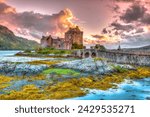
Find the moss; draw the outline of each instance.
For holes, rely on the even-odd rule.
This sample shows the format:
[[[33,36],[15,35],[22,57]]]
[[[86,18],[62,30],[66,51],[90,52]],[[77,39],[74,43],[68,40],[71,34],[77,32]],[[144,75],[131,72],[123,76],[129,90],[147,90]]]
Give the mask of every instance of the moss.
[[[13,80],[13,78],[5,76],[0,76],[0,90],[1,90],[11,85],[8,83]]]
[[[115,70],[117,72],[122,73],[127,71],[129,70],[118,65],[117,66],[113,65],[112,64],[113,70]]]
[[[93,61],[99,61],[108,60],[106,58],[97,57],[93,59],[95,60]]]
[[[48,74],[55,73],[59,75],[71,75],[76,76],[80,74],[80,73],[70,69],[62,69],[54,68],[50,68],[52,69],[48,69],[44,71],[43,70],[43,74]]]

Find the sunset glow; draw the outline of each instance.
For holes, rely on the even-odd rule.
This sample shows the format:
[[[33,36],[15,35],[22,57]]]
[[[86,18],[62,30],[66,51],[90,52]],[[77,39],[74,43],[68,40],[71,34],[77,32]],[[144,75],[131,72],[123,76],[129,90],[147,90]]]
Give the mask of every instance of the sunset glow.
[[[129,45],[136,46],[142,46],[139,38],[143,38],[145,41],[144,45],[150,43],[150,38],[149,40],[150,32],[150,13],[149,9],[150,5],[150,0],[129,0],[128,2],[125,0],[93,0],[95,1],[87,0],[81,0],[83,1],[78,0],[74,1],[68,0],[56,0],[58,1],[50,0],[39,0],[38,2],[35,0],[25,1],[27,0],[0,0],[0,24],[6,26],[16,34],[16,35],[28,38],[29,39],[39,41],[43,35],[51,35],[55,37],[64,37],[64,33],[71,27],[75,27],[77,24],[84,33],[84,42],[86,45],[95,44],[104,44],[109,48],[113,48],[118,46],[118,41],[120,41],[124,47],[128,47]],[[96,35],[98,36],[91,36]]]

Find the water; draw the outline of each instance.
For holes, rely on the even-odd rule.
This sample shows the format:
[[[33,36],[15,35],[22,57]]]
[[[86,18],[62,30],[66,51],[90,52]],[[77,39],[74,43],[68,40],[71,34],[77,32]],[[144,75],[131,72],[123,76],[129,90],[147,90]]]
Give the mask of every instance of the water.
[[[52,61],[56,60],[60,61],[58,60],[65,61],[70,61],[75,59],[69,58],[54,58],[40,57],[33,57],[19,56],[13,56],[17,53],[22,51],[11,50],[13,51],[1,51],[0,49],[0,62],[7,62],[5,61],[10,62],[29,62],[37,60],[37,61],[40,60],[48,60]]]
[[[11,50],[13,51],[8,50],[10,51],[0,51],[0,57],[12,56],[21,51],[15,50]]]
[[[125,81],[125,82],[119,85],[117,89],[110,89],[105,91],[99,90],[90,90],[90,93],[85,96],[82,97],[72,98],[74,100],[143,100],[150,99],[150,78],[146,78],[144,79],[136,80],[132,81],[128,82],[130,81]]]
[[[71,100],[141,100],[150,99],[150,78],[147,78],[143,79],[130,81],[126,81],[120,85],[119,84],[117,89],[110,89],[105,91],[99,90],[90,90],[90,93],[86,95],[81,97],[71,98]],[[53,60],[53,58],[43,58],[25,57],[16,57],[12,55],[14,55],[20,51],[0,51],[0,62],[5,61],[16,62],[21,61],[19,62],[24,62],[36,60],[46,59]]]

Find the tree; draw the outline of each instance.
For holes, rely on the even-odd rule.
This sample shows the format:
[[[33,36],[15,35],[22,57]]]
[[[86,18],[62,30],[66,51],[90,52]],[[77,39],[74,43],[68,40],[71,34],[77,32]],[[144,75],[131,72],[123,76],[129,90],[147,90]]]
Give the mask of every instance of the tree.
[[[105,51],[107,49],[102,45],[97,44],[95,47],[95,49],[101,50]]]

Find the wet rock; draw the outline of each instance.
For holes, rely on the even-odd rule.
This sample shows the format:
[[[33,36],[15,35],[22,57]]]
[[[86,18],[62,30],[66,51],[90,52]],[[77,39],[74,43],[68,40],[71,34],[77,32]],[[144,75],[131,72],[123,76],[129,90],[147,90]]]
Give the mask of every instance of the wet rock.
[[[12,85],[4,89],[5,90],[20,90],[20,88],[24,86],[29,84],[30,83],[26,80],[18,80],[20,81],[15,81],[11,83]]]
[[[11,82],[11,86],[8,87],[4,89],[4,91],[17,90],[21,90],[21,89],[23,86],[32,84],[38,86],[36,87],[40,87],[43,86],[47,84],[46,81],[42,80],[37,80],[30,82],[27,80],[18,80],[20,81],[15,81]]]
[[[105,74],[111,72],[113,72],[114,68],[113,69],[112,64],[108,63],[106,62],[108,61],[103,60],[95,61],[94,59],[90,58],[85,58],[87,59],[77,60],[67,62],[59,63],[55,66],[58,67],[72,69],[80,71],[81,73],[84,72],[82,73],[86,72],[96,74]],[[115,64],[117,66],[122,66],[120,67],[125,68],[129,69],[133,68],[133,67],[129,65]]]
[[[12,63],[14,64],[10,63],[0,63],[0,73],[5,75],[12,76],[27,76],[34,75],[38,74],[47,68],[49,67],[46,65],[33,65],[22,63],[24,64],[16,64]]]
[[[37,86],[38,87],[40,87],[48,84],[46,82],[45,80],[36,80],[30,83],[33,84]]]

